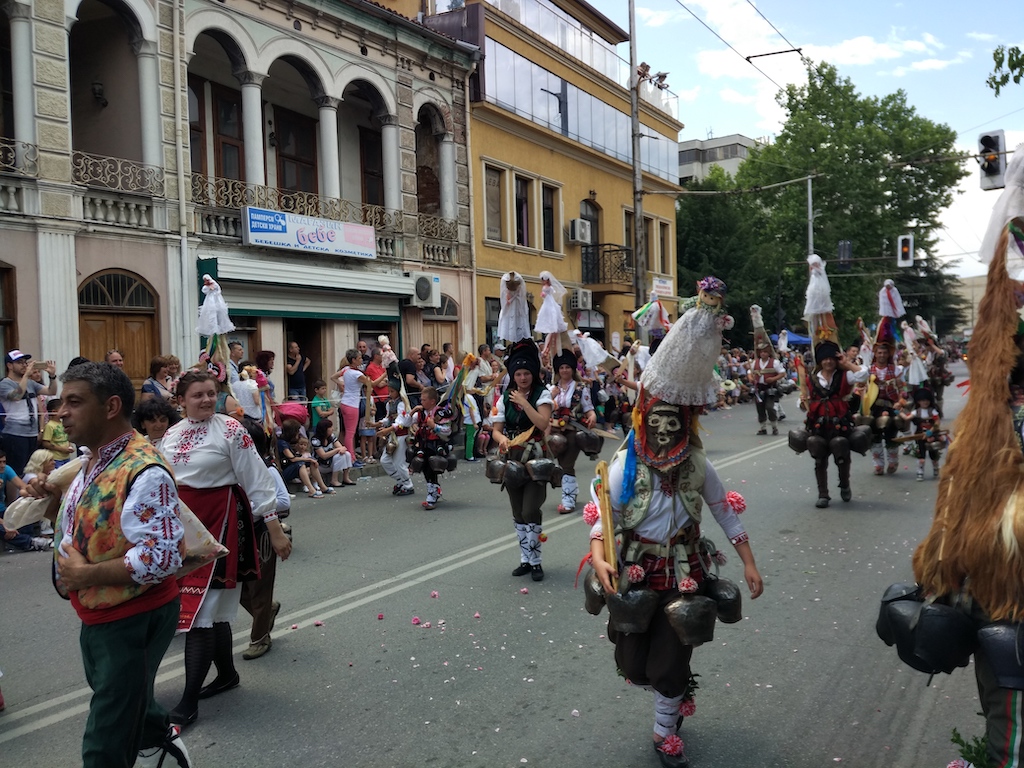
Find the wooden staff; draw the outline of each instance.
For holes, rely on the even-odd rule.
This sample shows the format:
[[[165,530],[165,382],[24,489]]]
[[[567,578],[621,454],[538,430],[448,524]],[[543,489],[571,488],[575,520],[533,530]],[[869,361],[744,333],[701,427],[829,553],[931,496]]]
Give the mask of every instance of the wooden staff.
[[[617,569],[617,559],[615,549],[615,536],[612,507],[610,499],[610,488],[608,474],[608,464],[605,460],[597,463],[596,474],[599,483],[597,496],[603,536],[604,556],[606,561]],[[616,576],[610,576],[613,589],[618,590],[618,584]]]
[[[797,370],[798,376],[798,386],[800,393],[800,401],[804,404],[805,410],[809,397],[809,383],[807,379],[807,372],[801,354],[797,353],[793,357],[794,364]]]
[[[934,432],[929,438],[922,433],[918,434],[918,433],[894,438],[889,441],[890,443],[901,444],[916,441],[920,441],[924,442],[930,439],[935,439],[945,437],[949,434],[948,430],[942,430]]]

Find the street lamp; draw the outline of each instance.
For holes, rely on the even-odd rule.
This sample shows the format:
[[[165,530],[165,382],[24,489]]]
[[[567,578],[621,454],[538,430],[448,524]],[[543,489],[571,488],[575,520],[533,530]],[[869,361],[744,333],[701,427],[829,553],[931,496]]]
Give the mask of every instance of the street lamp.
[[[635,8],[635,0],[629,0],[629,28],[631,81],[630,86],[634,214],[634,278],[633,285],[636,307],[641,307],[647,300],[646,274],[647,270],[646,232],[643,214],[643,203],[642,170],[640,152],[640,140],[642,136],[639,115],[639,91],[643,83],[648,82],[660,90],[668,89],[667,72],[651,73],[650,67],[646,62],[638,63],[637,58]]]

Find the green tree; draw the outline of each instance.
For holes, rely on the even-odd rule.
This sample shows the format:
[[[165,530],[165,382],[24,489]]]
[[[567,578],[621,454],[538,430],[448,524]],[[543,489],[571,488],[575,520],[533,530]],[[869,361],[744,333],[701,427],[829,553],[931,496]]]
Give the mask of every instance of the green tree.
[[[1008,85],[1011,79],[1016,84],[1020,84],[1024,77],[1024,54],[1020,47],[1014,46],[1009,47],[999,46],[993,52],[994,68],[993,72],[986,80],[987,85],[994,90],[997,98],[1003,88]]]
[[[955,279],[944,270],[949,269],[933,257],[940,214],[951,202],[955,185],[967,173],[960,156],[954,149],[955,131],[918,115],[902,90],[880,98],[860,96],[852,82],[827,63],[815,64],[805,59],[807,85],[789,86],[777,96],[788,117],[775,143],[754,149],[738,171],[736,182],[740,188],[763,187],[806,175],[813,175],[814,250],[827,261],[842,338],[852,338],[858,315],[871,325],[877,318],[877,294],[885,277],[892,277],[906,299],[909,314],[937,320],[940,333],[962,319],[962,303],[949,288]],[[746,207],[757,234],[756,252],[760,269],[782,284],[782,299],[790,322],[801,316],[806,279],[807,227],[807,191],[805,182],[764,190],[756,195],[757,205]],[[897,236],[913,232],[918,262],[912,269],[896,269]],[[839,240],[851,240],[854,258],[849,272],[839,273],[834,255]]]
[[[764,310],[766,325],[774,329],[776,298],[776,285],[758,250],[758,235],[752,210],[753,201],[747,197],[728,193],[736,191],[735,181],[719,166],[713,165],[704,180],[688,182],[686,192],[719,194],[682,194],[677,202],[677,270],[680,295],[685,297],[696,293],[695,282],[704,276],[713,275],[725,281],[728,289],[727,304],[736,321],[736,327],[726,335],[734,345],[749,346],[750,334],[749,306],[757,302]]]

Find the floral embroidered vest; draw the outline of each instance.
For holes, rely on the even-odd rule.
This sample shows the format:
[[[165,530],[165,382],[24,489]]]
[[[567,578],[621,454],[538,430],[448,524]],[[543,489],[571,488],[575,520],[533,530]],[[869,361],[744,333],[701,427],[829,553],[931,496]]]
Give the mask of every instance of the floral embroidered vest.
[[[693,446],[688,456],[676,469],[680,474],[676,494],[690,518],[699,525],[701,521],[703,501],[700,491],[704,483],[706,472],[706,461],[703,449]],[[621,527],[627,530],[636,528],[647,515],[654,493],[662,493],[653,489],[652,472],[650,467],[638,461],[636,465],[636,477],[633,496],[621,511]],[[616,456],[621,462],[625,461],[625,448]]]
[[[150,466],[157,465],[172,472],[159,452],[139,433],[135,431],[125,447],[82,493],[75,511],[75,525],[72,535],[72,545],[92,563],[97,563],[122,558],[133,545],[122,534],[120,519],[123,504],[137,475]],[[88,587],[77,592],[77,599],[84,608],[93,609],[109,608],[137,597],[153,585],[132,584]]]

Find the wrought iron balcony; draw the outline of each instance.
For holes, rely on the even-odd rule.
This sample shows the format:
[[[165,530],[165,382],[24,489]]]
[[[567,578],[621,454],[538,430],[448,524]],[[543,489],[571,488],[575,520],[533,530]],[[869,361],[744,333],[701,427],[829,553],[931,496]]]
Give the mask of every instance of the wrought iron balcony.
[[[125,159],[92,154],[74,150],[71,156],[73,181],[84,186],[161,197],[165,194],[164,169]]]
[[[588,286],[599,286],[608,292],[632,289],[634,274],[634,259],[632,249],[622,245],[612,244],[597,244],[582,247],[582,282]]]
[[[0,138],[0,172],[33,178],[38,178],[38,165],[39,149],[36,145],[7,138]]]
[[[236,220],[239,210],[246,206],[260,207],[300,215],[368,225],[378,230],[399,231],[403,228],[403,215],[401,211],[390,211],[380,206],[366,205],[336,198],[325,198],[313,193],[285,190],[236,180],[191,173],[192,201],[196,206],[234,210]],[[230,234],[222,231],[202,230],[208,234]]]

